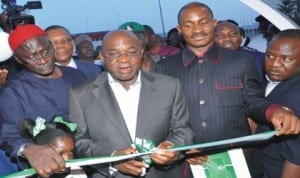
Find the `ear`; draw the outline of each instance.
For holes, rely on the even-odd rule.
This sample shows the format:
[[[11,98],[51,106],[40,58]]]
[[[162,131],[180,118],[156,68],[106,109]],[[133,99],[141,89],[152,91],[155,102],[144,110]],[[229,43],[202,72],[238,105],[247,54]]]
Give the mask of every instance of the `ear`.
[[[177,27],[176,25],[176,29],[177,29],[179,33],[181,33],[181,29],[179,24]]]
[[[218,20],[217,19],[213,19],[213,25],[215,29],[217,25],[218,24]]]
[[[16,61],[21,64],[23,64],[23,62],[14,54],[13,56]]]
[[[16,57],[18,56],[14,54],[14,56],[13,56],[17,62],[21,64],[22,65],[28,65],[29,63],[25,61],[20,59],[21,58]]]
[[[101,50],[98,55],[98,58],[102,60],[104,59],[104,57],[102,51],[103,50]]]

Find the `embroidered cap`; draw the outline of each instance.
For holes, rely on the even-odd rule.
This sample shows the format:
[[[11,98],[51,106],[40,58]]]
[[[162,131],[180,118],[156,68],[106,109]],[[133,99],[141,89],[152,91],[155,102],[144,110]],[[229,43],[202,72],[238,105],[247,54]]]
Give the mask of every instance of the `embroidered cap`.
[[[131,22],[127,22],[119,26],[118,29],[129,30],[127,31],[138,32],[143,32],[145,31],[144,26],[136,22],[130,21]]]
[[[8,37],[9,44],[12,50],[14,51],[25,41],[29,39],[37,36],[46,35],[46,34],[43,29],[36,25],[32,24],[27,24],[23,25],[18,25],[15,30],[13,30],[9,35],[9,39]]]

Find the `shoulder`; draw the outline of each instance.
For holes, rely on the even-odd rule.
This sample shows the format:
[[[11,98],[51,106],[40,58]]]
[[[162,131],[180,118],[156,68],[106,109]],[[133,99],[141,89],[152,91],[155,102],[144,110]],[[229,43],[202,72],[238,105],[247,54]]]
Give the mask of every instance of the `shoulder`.
[[[94,78],[89,79],[82,82],[74,86],[73,86],[71,91],[77,93],[83,92],[84,93],[89,92],[95,88],[100,87],[102,87],[107,80],[107,72],[102,72],[101,74]]]
[[[87,78],[89,79],[94,77],[98,75],[98,74],[102,72],[102,70],[100,66],[93,63],[85,62],[87,61],[74,60],[77,66],[77,69],[83,73],[86,77]]]
[[[142,76],[149,81],[153,82],[156,86],[169,86],[167,87],[178,85],[180,82],[178,78],[177,80],[177,78],[162,74],[158,73],[150,72],[142,72]]]
[[[223,56],[232,58],[237,59],[235,60],[242,59],[253,58],[252,55],[249,54],[238,50],[232,50],[224,48],[221,49],[222,52],[221,52]]]
[[[62,66],[58,66],[61,70],[63,74],[62,78],[68,83],[71,83],[71,85],[74,85],[83,81],[86,80],[84,75],[79,71],[71,67]]]
[[[99,68],[100,69],[96,64],[87,62],[85,61],[83,61],[75,59],[74,60],[76,64],[77,65],[81,67],[83,66],[84,67]]]

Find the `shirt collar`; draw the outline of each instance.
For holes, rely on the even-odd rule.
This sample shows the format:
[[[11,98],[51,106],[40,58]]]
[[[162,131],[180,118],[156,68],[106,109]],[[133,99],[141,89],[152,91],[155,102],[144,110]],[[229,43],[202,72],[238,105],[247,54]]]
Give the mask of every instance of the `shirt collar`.
[[[116,81],[111,75],[109,72],[107,72],[109,84],[112,85],[117,85],[115,84],[121,85],[120,82]],[[132,84],[130,85],[133,86],[137,85],[141,83],[141,73],[139,70],[138,75],[136,81]]]
[[[202,56],[198,56],[191,51],[188,47],[185,47],[182,52],[182,61],[184,66],[187,67],[193,63],[194,59],[203,59],[203,58],[208,60],[212,60],[214,63],[218,63],[220,59],[221,53],[221,49],[222,48],[218,47],[214,42],[203,54]]]
[[[70,62],[65,66],[70,67],[77,69],[77,66],[73,58],[71,58]],[[56,62],[57,65],[61,66],[62,65]]]

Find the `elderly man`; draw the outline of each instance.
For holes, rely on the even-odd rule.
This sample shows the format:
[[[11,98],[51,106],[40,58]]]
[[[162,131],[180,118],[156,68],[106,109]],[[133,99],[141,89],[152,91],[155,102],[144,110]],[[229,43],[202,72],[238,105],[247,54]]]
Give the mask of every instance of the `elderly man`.
[[[17,61],[24,66],[24,69],[17,74],[2,87],[0,93],[0,144],[9,156],[17,161],[20,168],[26,167],[28,163],[36,170],[38,174],[44,177],[48,177],[55,172],[64,170],[65,166],[64,159],[54,150],[48,146],[44,146],[33,144],[33,140],[23,138],[18,131],[19,125],[24,118],[33,118],[42,117],[49,121],[55,116],[59,115],[64,117],[68,117],[68,110],[69,90],[71,86],[79,83],[85,80],[83,75],[79,72],[71,68],[55,65],[54,49],[47,37],[45,32],[38,26],[31,24],[17,26],[15,30],[10,33],[9,40],[9,44],[14,52],[14,56]]]
[[[107,71],[98,76],[97,78],[75,88],[71,91],[70,104],[70,119],[78,124],[78,131],[75,135],[76,143],[76,154],[82,157],[103,156],[112,154],[115,155],[121,155],[134,153],[138,151],[133,145],[135,140],[139,138],[151,139],[160,151],[151,155],[152,164],[147,164],[140,160],[131,159],[117,163],[113,165],[114,171],[119,171],[117,178],[139,177],[145,173],[147,178],[182,178],[177,160],[179,153],[164,150],[174,145],[190,144],[192,142],[193,134],[188,124],[189,114],[185,100],[182,92],[180,83],[177,79],[155,73],[145,72],[141,70],[142,60],[144,50],[139,40],[132,32],[123,30],[117,30],[106,34],[103,40],[103,47],[101,53],[104,59]],[[96,173],[92,176],[99,178],[104,176]],[[108,175],[109,166],[106,166],[102,173],[106,171]]]

